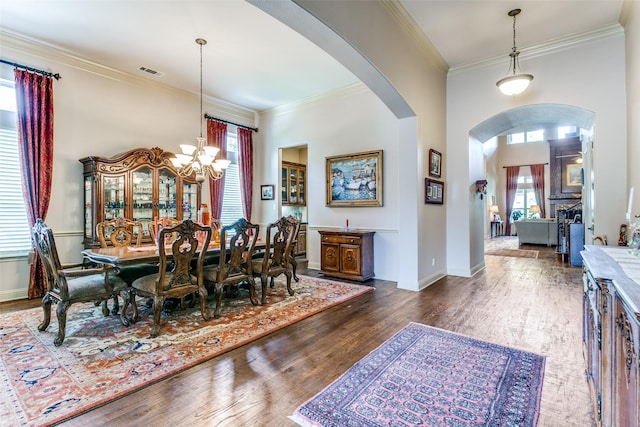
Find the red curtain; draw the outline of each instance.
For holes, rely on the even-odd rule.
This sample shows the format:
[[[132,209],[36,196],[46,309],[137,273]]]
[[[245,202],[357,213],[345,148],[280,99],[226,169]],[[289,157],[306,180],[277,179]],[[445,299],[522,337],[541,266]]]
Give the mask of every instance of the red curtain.
[[[17,100],[17,120],[19,148],[21,163],[23,192],[30,226],[32,227],[38,218],[45,220],[49,205],[52,185],[53,147],[54,128],[53,83],[51,78],[26,71],[15,69],[15,89]],[[46,277],[41,261],[35,252],[31,267],[28,294],[29,298],[42,297],[46,290]]]
[[[511,219],[512,209],[515,198],[518,183],[519,171],[520,166],[508,166],[506,172],[506,210],[505,233],[507,236],[511,236]]]
[[[227,130],[227,124],[213,120],[207,120],[207,135],[208,145],[218,147],[220,150],[216,158],[223,159],[227,159],[227,148],[226,144]],[[211,212],[212,218],[219,220],[221,216],[224,188],[224,176],[218,180],[209,179],[209,185],[211,200]]]
[[[542,218],[546,218],[545,200],[544,181],[544,164],[537,164],[533,165],[530,165],[533,185],[533,187],[537,202],[541,210],[540,217]]]
[[[245,218],[251,222],[253,186],[253,149],[252,132],[251,130],[239,127],[237,132],[239,152],[239,173],[244,214]]]

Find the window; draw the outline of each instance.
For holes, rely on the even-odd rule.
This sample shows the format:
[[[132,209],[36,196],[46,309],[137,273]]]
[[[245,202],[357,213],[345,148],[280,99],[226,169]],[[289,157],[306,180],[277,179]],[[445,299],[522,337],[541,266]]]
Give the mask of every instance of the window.
[[[512,208],[512,218],[515,220],[522,218],[528,218],[532,216],[529,212],[529,208],[537,203],[534,190],[533,191],[532,179],[531,175],[521,175],[518,178],[518,186]]]
[[[230,225],[244,216],[243,211],[238,161],[238,147],[236,134],[227,133],[227,158],[232,161],[225,173],[225,183],[221,216],[220,220],[223,225]]]
[[[19,156],[18,138],[16,124],[16,100],[14,84],[11,80],[0,79],[0,258],[24,255],[31,250],[31,244],[30,229],[23,197]]]
[[[530,131],[507,134],[507,144],[518,144],[544,141],[544,129],[538,129]]]
[[[557,128],[558,139],[561,139],[573,137],[577,136],[577,130],[576,126],[562,126]]]

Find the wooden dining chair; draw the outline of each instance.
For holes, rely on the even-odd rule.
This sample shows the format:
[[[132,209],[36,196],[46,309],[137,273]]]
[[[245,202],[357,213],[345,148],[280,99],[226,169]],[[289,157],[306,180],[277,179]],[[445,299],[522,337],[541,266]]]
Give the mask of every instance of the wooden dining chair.
[[[200,300],[200,308],[202,316],[206,322],[211,318],[206,306],[208,294],[203,282],[203,265],[211,237],[211,228],[200,225],[189,219],[174,226],[162,228],[158,237],[159,269],[157,273],[142,277],[134,281],[131,288],[133,311],[132,321],[136,322],[139,316],[135,296],[140,296],[153,299],[153,324],[150,330],[150,336],[155,337],[160,333],[161,314],[164,302],[168,298],[182,298],[187,295],[197,293]],[[194,258],[197,259],[196,275],[192,274],[191,263]],[[167,263],[172,260],[173,267],[168,272]]]
[[[261,301],[262,305],[266,305],[267,284],[270,280],[271,287],[274,288],[274,279],[280,275],[284,274],[286,278],[287,290],[290,296],[294,295],[294,291],[291,287],[291,282],[293,274],[293,266],[292,259],[293,243],[300,225],[300,221],[291,216],[287,217],[282,217],[275,222],[268,225],[266,229],[265,242],[265,248],[262,258],[257,258],[252,260],[252,273],[254,277],[260,277],[262,289],[262,297]]]
[[[220,243],[222,247],[228,241],[227,250],[221,250],[218,265],[205,267],[203,271],[204,283],[213,288],[216,296],[216,304],[214,312],[214,318],[219,318],[223,292],[225,287],[236,286],[245,282],[249,287],[249,298],[253,305],[259,305],[255,293],[255,281],[252,274],[252,259],[258,237],[259,225],[253,224],[242,218],[232,224],[220,228]]]
[[[37,219],[32,231],[32,235],[35,248],[44,266],[47,282],[47,290],[42,300],[42,306],[44,313],[44,318],[38,327],[38,331],[44,331],[49,327],[51,316],[51,304],[54,303],[58,305],[56,312],[58,320],[58,333],[53,343],[59,347],[65,339],[67,312],[72,303],[92,301],[106,302],[110,297],[122,296],[125,300],[124,307],[128,307],[129,299],[128,286],[124,281],[113,273],[118,272],[112,268],[91,268],[81,269],[82,264],[61,265],[52,231],[41,219]],[[124,314],[124,308],[120,318],[123,325],[128,326],[129,321]],[[103,315],[108,316],[110,312],[106,304],[102,304]]]
[[[141,246],[144,227],[141,222],[121,217],[98,223],[96,226],[96,232],[102,248],[111,246],[115,247],[136,246]],[[144,276],[158,272],[158,265],[144,263],[120,267],[117,275],[125,281],[129,286],[137,279]],[[118,298],[114,297],[113,311],[117,313],[119,309]]]

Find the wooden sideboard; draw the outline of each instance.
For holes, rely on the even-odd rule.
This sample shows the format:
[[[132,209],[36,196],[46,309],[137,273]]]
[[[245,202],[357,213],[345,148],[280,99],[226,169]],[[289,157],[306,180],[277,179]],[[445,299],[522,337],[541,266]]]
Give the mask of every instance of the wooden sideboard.
[[[625,261],[617,261],[613,258],[628,256],[626,248],[599,246],[586,246],[586,250],[582,252],[584,263],[583,338],[587,377],[591,390],[597,424],[606,427],[637,427],[640,423],[639,401],[640,397],[639,365],[640,339],[640,285],[626,275],[622,267]]]
[[[376,231],[358,230],[343,230],[323,229],[319,231],[321,238],[321,270],[327,276],[336,277],[360,281],[365,281],[374,277],[374,253],[373,236]]]

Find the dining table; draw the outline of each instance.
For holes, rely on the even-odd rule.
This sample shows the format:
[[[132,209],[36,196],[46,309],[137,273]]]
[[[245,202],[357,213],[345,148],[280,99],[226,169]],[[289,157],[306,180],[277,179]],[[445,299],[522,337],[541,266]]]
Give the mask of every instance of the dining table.
[[[84,258],[89,261],[99,264],[109,265],[115,267],[120,267],[138,264],[156,264],[160,262],[159,251],[157,245],[142,245],[140,246],[128,246],[116,247],[112,246],[104,248],[103,247],[86,249],[81,252]],[[211,241],[207,250],[207,255],[214,255],[220,253],[221,247],[220,242]],[[264,238],[258,238],[255,247],[256,251],[265,249]],[[166,254],[171,257],[171,246],[166,246]]]

